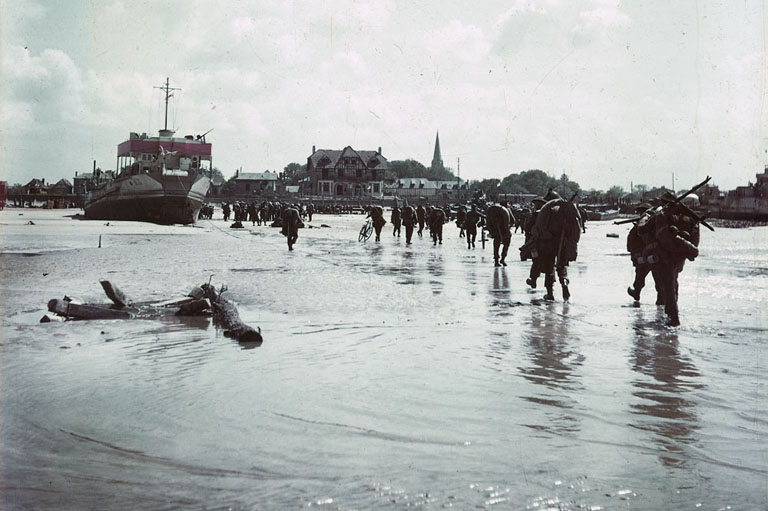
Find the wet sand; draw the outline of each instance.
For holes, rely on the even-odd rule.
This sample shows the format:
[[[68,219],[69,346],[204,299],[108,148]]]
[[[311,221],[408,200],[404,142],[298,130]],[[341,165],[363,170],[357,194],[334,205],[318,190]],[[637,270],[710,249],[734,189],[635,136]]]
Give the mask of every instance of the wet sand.
[[[409,248],[385,226],[381,243],[356,241],[363,216],[317,215],[290,253],[278,229],[254,226],[233,230],[220,218],[188,227],[73,219],[78,210],[7,209],[0,213],[1,264],[0,379],[0,509],[279,509],[313,507],[332,509],[476,508],[483,509],[766,509],[768,505],[768,394],[766,365],[768,274],[768,228],[702,230],[701,254],[680,276],[681,328],[666,328],[650,283],[637,307],[625,293],[633,272],[625,246],[627,227],[592,221],[579,246],[579,260],[571,265],[571,302],[542,302],[543,291],[525,286],[529,265],[516,258],[522,235],[514,235],[508,268],[493,268],[491,246],[468,251],[454,224],[445,225],[443,245],[434,247],[426,234]],[[75,295],[87,302],[108,302],[97,281],[108,278],[136,301],[178,297],[208,279],[227,285],[245,323],[263,328],[264,344],[252,350],[224,336],[205,318],[39,323],[49,299]]]

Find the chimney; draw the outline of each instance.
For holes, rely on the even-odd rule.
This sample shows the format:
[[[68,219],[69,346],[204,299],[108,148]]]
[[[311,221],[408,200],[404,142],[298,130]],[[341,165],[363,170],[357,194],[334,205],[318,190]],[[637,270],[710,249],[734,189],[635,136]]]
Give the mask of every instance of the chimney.
[[[95,173],[96,167],[96,160],[94,160],[93,163],[93,170]]]
[[[239,169],[236,169],[236,171],[235,178],[239,177]]]
[[[382,150],[381,146],[379,146],[378,149],[378,153],[381,154]]]
[[[75,177],[79,176],[78,175],[78,171],[75,172]]]
[[[314,144],[312,147],[312,153],[313,155],[316,151],[316,148]]]

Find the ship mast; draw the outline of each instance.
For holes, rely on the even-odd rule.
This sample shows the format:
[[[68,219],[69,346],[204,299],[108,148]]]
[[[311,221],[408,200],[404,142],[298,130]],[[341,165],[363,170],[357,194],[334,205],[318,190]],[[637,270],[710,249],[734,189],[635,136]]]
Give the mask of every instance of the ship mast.
[[[157,86],[153,87],[163,90],[165,93],[165,115],[164,130],[167,131],[168,110],[168,106],[169,100],[173,95],[172,91],[181,90],[180,88],[171,88],[169,85],[169,79],[167,76],[166,82],[164,86]]]

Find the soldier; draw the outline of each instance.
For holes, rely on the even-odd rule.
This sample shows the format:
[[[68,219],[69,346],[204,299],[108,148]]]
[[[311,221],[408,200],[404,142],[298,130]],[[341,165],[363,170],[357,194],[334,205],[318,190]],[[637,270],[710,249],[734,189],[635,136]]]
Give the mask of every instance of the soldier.
[[[460,235],[459,233],[460,238],[464,236],[464,223],[466,219],[466,209],[464,205],[459,205],[456,216],[456,222],[457,226],[460,230]]]
[[[416,223],[416,213],[414,208],[409,205],[405,205],[402,210],[402,223],[405,228],[406,234],[406,244],[411,244],[411,241],[415,223]]]
[[[500,204],[494,204],[487,209],[486,214],[486,228],[493,238],[494,254],[494,265],[497,267],[502,266],[506,266],[505,260],[511,240],[510,221],[510,214],[508,208]],[[503,245],[501,253],[499,255],[499,248]]]
[[[419,229],[417,233],[419,237],[423,237],[423,229],[425,224],[426,218],[426,211],[423,205],[419,204],[416,210],[418,223],[419,225]]]
[[[466,217],[463,223],[466,233],[466,240],[469,248],[475,248],[475,241],[477,233],[477,226],[482,224],[484,217],[477,209],[476,204],[472,204],[470,211],[466,213]]]
[[[683,269],[686,258],[692,262],[698,255],[698,245],[700,240],[699,219],[673,195],[668,192],[660,198],[665,204],[650,210],[650,214],[645,215],[638,221],[637,230],[644,244],[642,255],[651,262],[653,275],[667,314],[669,326],[679,326],[678,291],[678,275]]]
[[[400,237],[401,223],[401,212],[399,208],[396,203],[392,210],[391,215],[391,221],[393,225],[393,236],[398,235],[396,236]]]
[[[630,230],[627,237],[627,249],[630,254],[632,262],[635,268],[635,276],[633,284],[627,288],[627,292],[636,302],[640,302],[640,294],[645,284],[645,279],[652,269],[652,264],[642,254],[645,245],[638,231],[637,223],[639,218]],[[651,213],[652,206],[646,202],[635,207],[634,212],[642,218],[646,212]],[[658,301],[661,295],[659,294],[656,301]],[[657,295],[659,290],[657,288]]]
[[[386,222],[384,218],[383,209],[382,207],[377,205],[372,205],[366,218],[370,217],[372,219],[376,236],[375,237],[375,241],[380,242],[380,237],[381,231]]]
[[[293,246],[299,236],[299,226],[301,223],[301,217],[297,208],[288,207],[283,210],[283,227],[282,232],[284,237],[288,238],[288,250],[293,250]]]
[[[433,241],[433,245],[442,244],[442,229],[446,219],[444,210],[438,206],[431,209],[429,216],[429,227]]]
[[[224,221],[228,221],[230,217],[230,213],[231,209],[230,210],[230,205],[228,202],[224,202],[222,206],[223,217]]]
[[[314,206],[311,202],[307,205],[306,209],[307,217],[308,217],[308,221],[311,223],[314,212]]]
[[[568,285],[567,266],[570,261],[575,261],[577,257],[577,247],[581,232],[581,222],[577,207],[573,202],[564,200],[555,192],[550,191],[544,198],[547,202],[539,211],[532,233],[538,255],[540,267],[545,276],[546,294],[544,300],[554,300],[553,289],[556,272],[562,287],[563,300],[567,301],[570,296]]]
[[[537,285],[537,280],[541,272],[538,256],[538,252],[535,247],[535,243],[533,240],[532,232],[540,209],[547,202],[541,197],[536,197],[531,201],[532,205],[532,212],[526,216],[523,228],[523,232],[525,236],[525,243],[520,248],[521,260],[525,262],[529,257],[532,261],[528,279],[525,281],[531,288],[535,289]]]

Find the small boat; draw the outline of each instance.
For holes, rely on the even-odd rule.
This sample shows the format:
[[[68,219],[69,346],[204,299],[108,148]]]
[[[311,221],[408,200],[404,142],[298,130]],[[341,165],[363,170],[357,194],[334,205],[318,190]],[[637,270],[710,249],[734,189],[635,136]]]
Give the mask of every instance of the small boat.
[[[165,93],[165,126],[155,138],[146,134],[130,133],[129,138],[117,146],[118,172],[116,176],[109,172],[95,171],[84,203],[85,215],[89,219],[108,220],[126,220],[168,224],[191,224],[195,222],[210,187],[212,144],[206,142],[205,135],[176,137],[174,131],[167,128],[168,101],[174,88],[169,87],[169,79],[161,88]]]

